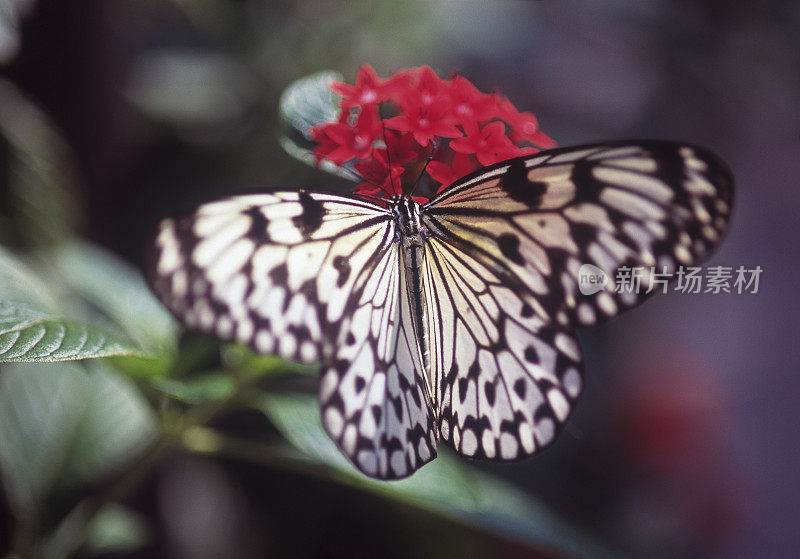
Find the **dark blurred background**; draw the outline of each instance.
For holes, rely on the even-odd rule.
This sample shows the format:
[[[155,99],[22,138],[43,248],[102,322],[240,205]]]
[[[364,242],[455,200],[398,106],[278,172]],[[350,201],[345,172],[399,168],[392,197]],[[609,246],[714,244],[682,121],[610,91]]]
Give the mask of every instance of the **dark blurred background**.
[[[340,70],[350,82],[361,63],[370,62],[383,77],[402,67],[430,64],[443,76],[458,70],[485,92],[498,89],[520,109],[535,112],[544,131],[562,145],[614,138],[651,137],[689,141],[711,148],[732,166],[738,191],[731,231],[710,264],[763,269],[758,294],[667,294],[603,327],[581,332],[587,363],[587,391],[562,438],[546,454],[518,464],[480,466],[525,488],[559,514],[610,546],[640,557],[795,557],[800,547],[800,480],[798,314],[800,172],[800,3],[793,1],[663,0],[590,2],[581,0],[368,2],[232,0],[4,0],[0,44],[6,114],[18,95],[33,101],[63,137],[71,189],[65,194],[79,210],[75,219],[86,236],[140,266],[156,222],[206,199],[256,188],[341,187],[344,183],[289,157],[278,144],[278,97],[292,81],[322,69]],[[185,455],[165,463],[130,501],[154,518],[156,542],[139,556],[193,557],[379,554],[402,556],[420,546],[442,555],[526,557],[528,549],[418,514],[347,489],[233,461],[219,463]],[[203,540],[203,526],[226,526],[232,543]],[[261,428],[254,417],[230,418],[242,432]],[[460,548],[436,544],[455,532]],[[193,488],[206,487],[202,498]]]

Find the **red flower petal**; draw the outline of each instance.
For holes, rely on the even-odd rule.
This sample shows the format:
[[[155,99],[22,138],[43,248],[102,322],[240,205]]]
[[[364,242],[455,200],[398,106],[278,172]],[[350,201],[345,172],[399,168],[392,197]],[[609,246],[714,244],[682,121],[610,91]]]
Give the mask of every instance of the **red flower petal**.
[[[472,122],[483,122],[492,118],[497,105],[497,102],[494,95],[487,95],[482,93],[471,83],[461,76],[457,76],[452,80],[449,90],[452,107],[452,112],[459,118],[459,123]]]
[[[413,134],[405,133],[400,133],[393,131],[385,131],[385,140],[387,143],[387,150],[393,164],[403,164],[418,158],[420,155],[414,140]]]
[[[396,86],[399,78],[391,78],[387,80],[381,80],[370,64],[363,64],[357,73],[355,86],[340,82],[331,82],[331,89],[343,97],[339,105],[344,108],[373,105],[387,100],[389,92]]]
[[[400,178],[404,171],[404,167],[392,165],[390,169],[387,160],[385,150],[375,149],[372,153],[372,157],[359,163],[354,166],[355,170],[367,181],[358,187],[359,192],[363,193],[374,192],[369,195],[385,196],[387,195],[392,196],[402,193],[402,183]]]
[[[425,147],[438,136],[444,138],[455,138],[461,136],[460,130],[449,121],[449,116],[446,111],[446,107],[437,103],[427,107],[419,105],[413,108],[406,114],[395,117],[385,122],[386,127],[405,132],[411,132],[419,145]]]
[[[343,110],[338,122],[317,126],[312,131],[312,137],[318,142],[314,154],[318,160],[324,158],[339,164],[355,159],[354,168],[368,180],[357,188],[359,192],[380,197],[391,196],[402,192],[401,179],[406,169],[417,174],[430,152],[429,144],[436,142],[436,160],[429,163],[427,170],[429,177],[445,186],[472,171],[480,165],[488,165],[508,158],[536,152],[538,147],[550,147],[556,143],[540,131],[535,116],[529,112],[520,113],[507,98],[497,94],[484,94],[465,78],[457,76],[450,80],[440,79],[429,66],[400,71],[386,79],[379,78],[371,66],[363,65],[356,76],[355,85],[334,82],[332,89],[341,95]],[[392,118],[379,119],[378,104],[389,101]]]
[[[476,162],[467,154],[457,152],[453,154],[451,166],[439,161],[431,161],[428,165],[427,171],[429,175],[442,185],[439,190],[449,185],[456,180],[461,178],[472,172],[478,167]]]

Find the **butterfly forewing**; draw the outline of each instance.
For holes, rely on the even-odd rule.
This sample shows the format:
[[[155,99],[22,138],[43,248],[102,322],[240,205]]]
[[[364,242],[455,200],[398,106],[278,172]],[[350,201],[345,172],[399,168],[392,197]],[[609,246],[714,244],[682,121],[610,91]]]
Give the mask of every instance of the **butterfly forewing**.
[[[358,295],[380,255],[390,247],[393,235],[391,218],[382,207],[348,198],[316,193],[280,192],[271,194],[235,197],[203,205],[187,219],[163,221],[156,242],[156,260],[152,281],[155,290],[165,304],[190,327],[226,339],[240,341],[263,353],[276,353],[286,358],[307,361],[317,360],[334,347],[350,299]]]
[[[553,150],[500,163],[459,180],[426,205],[425,211],[431,231],[469,253],[509,281],[525,284],[541,303],[535,308],[545,319],[567,327],[594,324],[642,301],[651,292],[652,273],[670,276],[678,266],[696,264],[723,238],[732,208],[733,180],[725,164],[708,151],[693,146],[657,141],[617,142]],[[600,267],[610,282],[605,290],[585,296],[579,290],[579,270],[584,263]],[[618,270],[638,268],[633,286],[617,289]]]

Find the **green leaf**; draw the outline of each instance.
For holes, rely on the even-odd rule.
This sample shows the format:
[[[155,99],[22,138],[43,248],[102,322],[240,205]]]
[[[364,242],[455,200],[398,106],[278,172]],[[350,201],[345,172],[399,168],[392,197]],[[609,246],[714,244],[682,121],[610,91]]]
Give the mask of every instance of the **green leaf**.
[[[139,346],[125,338],[106,329],[81,322],[59,312],[56,298],[37,275],[9,252],[0,247],[0,361],[36,361],[47,362],[119,355],[131,355],[143,352]]]
[[[134,354],[141,350],[137,346],[99,329],[58,316],[47,315],[29,308],[0,302],[0,362],[50,362]]]
[[[323,123],[336,121],[340,113],[339,98],[330,88],[331,81],[342,81],[343,76],[335,71],[322,71],[293,82],[285,89],[279,101],[279,110],[281,131],[280,142],[283,148],[292,156],[306,163],[351,180],[353,176],[345,170],[327,160],[322,160],[318,166],[313,151],[315,143],[311,135],[312,128]]]
[[[52,259],[68,285],[120,327],[126,335],[148,350],[173,353],[177,344],[178,325],[166,309],[154,296],[137,269],[101,247],[76,241],[57,246],[53,252]]]
[[[437,458],[407,479],[390,482],[375,480],[362,475],[344,456],[325,432],[319,420],[318,403],[314,397],[303,395],[272,395],[263,396],[260,408],[292,444],[312,460],[333,468],[341,480],[368,491],[501,535],[530,543],[575,557],[597,558],[614,556],[581,534],[522,491],[502,481],[467,466],[465,462],[441,447]]]
[[[66,487],[94,480],[120,467],[149,444],[155,433],[155,418],[141,395],[127,382],[99,362],[87,362],[88,370],[73,363],[45,364],[6,364],[0,371],[0,473],[10,505],[18,518],[33,518],[40,510],[45,498],[54,487]]]
[[[218,374],[210,374],[194,378],[184,379],[158,378],[151,379],[150,384],[159,391],[172,398],[191,404],[196,404],[208,401],[221,401],[230,398],[236,390],[236,381],[229,373],[220,373]]]
[[[83,364],[88,371],[76,379],[86,391],[83,398],[75,402],[84,409],[81,420],[73,434],[72,442],[60,475],[60,484],[66,486],[90,481],[122,466],[129,458],[142,450],[153,440],[157,430],[157,421],[145,398],[127,379],[116,373],[102,361],[91,361]]]

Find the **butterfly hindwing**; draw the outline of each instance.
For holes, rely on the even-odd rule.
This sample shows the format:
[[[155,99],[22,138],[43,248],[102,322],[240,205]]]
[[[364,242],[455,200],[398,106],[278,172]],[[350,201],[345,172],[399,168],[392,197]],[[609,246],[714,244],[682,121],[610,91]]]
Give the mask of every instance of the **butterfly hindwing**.
[[[581,351],[573,334],[543,320],[533,310],[534,298],[524,289],[516,289],[467,254],[439,239],[432,238],[427,245],[424,274],[430,345],[430,367],[433,380],[434,405],[440,414],[440,435],[463,455],[500,460],[515,460],[532,454],[551,443],[571,412],[583,384]]]
[[[706,150],[693,146],[658,141],[609,143],[557,149],[500,163],[477,172],[453,184],[426,205],[425,211],[431,231],[470,252],[498,273],[507,272],[537,296],[537,311],[546,319],[566,327],[594,324],[642,301],[649,293],[652,272],[670,277],[678,266],[693,265],[705,257],[724,235],[732,209],[733,180],[725,164]],[[585,296],[579,290],[579,269],[585,263],[601,268],[610,282],[605,290]],[[622,267],[637,268],[639,288],[616,289],[617,271]]]
[[[323,370],[320,389],[323,425],[353,463],[367,475],[384,479],[398,479],[409,475],[436,456],[437,432],[419,347],[415,338],[410,313],[410,302],[404,274],[400,268],[399,247],[395,245],[382,258],[344,325],[334,359]]]

